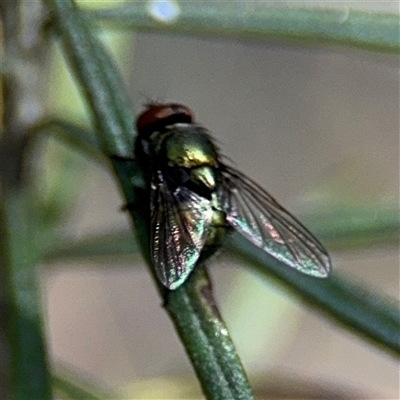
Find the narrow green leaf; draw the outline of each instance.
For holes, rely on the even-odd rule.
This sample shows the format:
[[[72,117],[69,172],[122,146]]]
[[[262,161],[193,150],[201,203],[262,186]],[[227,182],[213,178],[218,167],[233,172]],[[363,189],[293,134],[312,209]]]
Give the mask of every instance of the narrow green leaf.
[[[366,288],[341,274],[334,273],[332,277],[325,280],[312,278],[300,274],[270,259],[261,250],[256,250],[250,244],[238,236],[228,241],[229,253],[234,254],[246,264],[255,268],[268,278],[273,277],[302,299],[310,306],[319,308],[328,316],[342,323],[344,327],[373,341],[375,345],[380,346],[389,351],[400,352],[400,315],[397,302],[386,298],[370,288]],[[46,259],[50,261],[64,259],[81,259],[97,257],[101,261],[108,257],[135,255],[138,251],[138,246],[132,241],[133,237],[130,232],[107,234],[89,238],[76,242],[60,241],[60,245],[48,251]]]
[[[104,234],[75,241],[71,241],[59,238],[53,242],[44,250],[46,261],[75,260],[85,260],[94,258],[98,258],[104,260],[105,258],[112,259],[119,256],[132,255],[140,255],[140,248],[132,232],[124,232],[122,233],[114,233]]]
[[[22,179],[22,153],[26,132],[26,125],[40,110],[39,102],[42,80],[38,60],[43,53],[44,44],[38,41],[38,27],[43,20],[36,3],[30,6],[31,13],[25,13],[25,3],[17,1],[4,1],[0,3],[1,47],[1,60],[7,68],[2,73],[0,106],[1,110],[0,159],[0,303],[1,312],[0,333],[1,346],[0,351],[0,391],[2,398],[24,400],[37,399],[50,400],[52,396],[45,340],[44,322],[37,267],[39,263],[39,250],[36,242],[39,225],[32,206],[32,194],[28,179]],[[24,41],[26,32],[30,32],[29,41]],[[31,104],[36,104],[32,113]],[[26,85],[28,76],[32,80]]]
[[[342,278],[334,272],[328,279],[317,279],[301,274],[294,270],[286,267],[250,244],[244,239],[235,233],[230,238],[228,246],[232,253],[244,262],[254,267],[264,276],[272,277],[276,279],[312,307],[316,307],[345,327],[370,340],[379,346],[400,356],[400,315],[398,302],[387,299],[372,290],[368,290],[346,278]]]
[[[107,55],[101,44],[91,33],[91,24],[87,17],[79,12],[75,4],[71,1],[59,1],[45,0],[51,6],[56,18],[55,28],[59,34],[72,69],[79,82],[84,83],[81,87],[86,100],[89,104],[98,134],[104,150],[112,155],[131,156],[134,132],[133,127],[133,118],[122,81],[115,65]]]
[[[398,204],[393,203],[389,204],[377,204],[379,203],[366,206],[362,204],[350,207],[344,207],[331,209],[315,210],[313,215],[305,215],[301,219],[310,230],[331,250],[345,251],[351,249],[365,249],[373,246],[398,244],[400,233],[400,216],[398,210]]]
[[[94,387],[95,386],[82,379],[81,373],[79,377],[77,373],[72,372],[69,368],[68,371],[64,371],[52,376],[53,386],[57,392],[62,394],[62,399],[66,398],[76,400],[92,400],[111,399],[116,400],[121,397],[119,397],[114,394],[104,392]]]
[[[61,141],[73,149],[84,154],[94,161],[104,164],[106,156],[102,152],[96,137],[85,127],[76,125],[64,120],[54,119],[47,119],[37,123],[29,129],[30,146],[31,144],[32,146],[37,138],[46,134],[50,135]]]
[[[85,400],[100,400],[104,398],[96,395],[93,392],[82,387],[73,382],[60,377],[53,377],[53,383],[55,388],[58,393],[62,394],[62,399]]]
[[[65,121],[54,119],[42,119],[27,128],[27,139],[24,143],[24,154],[29,158],[32,154],[39,155],[33,150],[39,142],[40,149],[46,148],[46,152],[40,151],[40,163],[35,163],[34,174],[30,174],[31,178],[31,185],[34,192],[32,196],[36,205],[35,211],[38,215],[44,237],[43,241],[47,244],[54,236],[54,226],[64,221],[71,207],[71,202],[82,189],[83,177],[89,164],[93,160],[103,166],[109,167],[104,154],[101,150],[98,141],[88,129]],[[83,158],[80,153],[88,157]],[[76,184],[78,179],[81,184]]]
[[[399,240],[400,225],[397,208],[393,205],[382,209],[371,207],[355,210],[351,209],[335,210],[322,210],[315,213],[319,218],[309,215],[300,218],[323,243],[329,249],[335,249],[341,251],[370,248],[373,246],[397,244]],[[55,261],[63,259],[85,259],[85,258],[132,255],[138,254],[140,248],[131,232],[113,232],[82,239],[76,242],[63,239],[58,239],[50,243],[46,243],[47,247],[43,251],[48,261]]]
[[[106,9],[88,12],[92,17],[110,26],[130,28],[135,30],[203,36],[270,41],[270,39],[296,41],[302,44],[309,42],[325,44],[337,44],[377,51],[398,53],[400,49],[399,34],[399,15],[357,10],[345,5],[337,9],[331,9],[323,7],[277,7],[268,2],[188,2],[183,0],[170,2],[138,2],[110,9]]]
[[[46,152],[40,151],[40,163],[36,163],[34,168],[35,174],[31,174],[32,187],[35,192],[33,196],[36,206],[35,211],[38,215],[42,230],[44,243],[53,242],[54,234],[53,230],[56,225],[64,222],[71,208],[71,203],[82,190],[83,178],[89,163],[93,160],[102,166],[110,167],[106,162],[106,158],[100,148],[98,141],[88,129],[62,120],[52,119],[43,119],[30,126],[28,131],[24,149],[24,154],[28,157],[38,152],[31,151],[39,144],[41,149],[45,148]],[[78,179],[81,184],[76,184]],[[87,156],[83,159],[82,155]]]
[[[38,250],[35,242],[37,222],[30,208],[28,196],[24,196],[20,191],[5,187],[2,196],[2,204],[0,208],[0,227],[1,235],[0,250],[3,266],[6,270],[7,293],[9,301],[7,305],[10,309],[10,316],[11,360],[12,381],[11,386],[11,399],[51,399],[51,388],[49,368],[46,349],[39,285],[37,272]]]

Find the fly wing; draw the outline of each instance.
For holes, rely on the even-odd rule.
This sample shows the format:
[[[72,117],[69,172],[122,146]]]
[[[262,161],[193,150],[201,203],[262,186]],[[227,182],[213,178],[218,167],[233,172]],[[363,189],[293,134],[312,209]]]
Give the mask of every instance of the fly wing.
[[[159,279],[168,289],[175,289],[183,283],[195,266],[205,242],[212,213],[210,202],[202,197],[184,187],[179,187],[172,192],[164,180],[160,182],[153,182],[151,192],[151,253],[153,264]]]
[[[224,167],[222,182],[219,192],[219,200],[227,216],[227,221],[234,229],[240,233],[256,246],[260,248],[278,260],[306,274],[318,277],[327,277],[331,268],[331,264],[328,254],[320,243],[303,225],[257,184],[239,172],[229,167]]]

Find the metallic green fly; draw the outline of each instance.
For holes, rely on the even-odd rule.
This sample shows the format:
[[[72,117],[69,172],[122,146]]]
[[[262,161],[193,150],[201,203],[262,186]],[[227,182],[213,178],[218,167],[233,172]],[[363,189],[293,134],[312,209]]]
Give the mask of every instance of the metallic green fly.
[[[136,157],[141,163],[147,174],[149,184],[151,236],[150,241],[152,262],[159,279],[166,288],[173,290],[183,284],[197,263],[213,254],[221,245],[224,237],[231,230],[237,231],[252,243],[283,263],[303,273],[317,277],[327,277],[332,266],[328,254],[320,243],[300,222],[277,203],[264,189],[240,172],[222,162],[219,150],[206,128],[194,122],[194,115],[188,107],[180,104],[166,104],[152,103],[138,117],[136,124],[138,134],[135,146]]]

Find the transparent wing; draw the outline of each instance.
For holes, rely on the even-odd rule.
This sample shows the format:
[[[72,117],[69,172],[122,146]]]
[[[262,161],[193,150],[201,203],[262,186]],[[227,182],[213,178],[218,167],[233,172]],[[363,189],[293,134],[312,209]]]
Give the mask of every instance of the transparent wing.
[[[152,184],[151,203],[151,250],[152,260],[159,279],[168,289],[175,289],[183,283],[195,266],[205,242],[208,228],[210,224],[212,211],[210,202],[184,187],[178,187],[174,192],[170,191],[166,182],[162,181]]]
[[[227,222],[237,231],[255,245],[268,253],[275,258],[296,269],[306,274],[318,277],[327,277],[331,268],[331,264],[328,254],[320,243],[300,222],[281,206],[257,184],[238,171],[230,167],[224,167],[222,183],[219,190],[219,200],[227,217]]]

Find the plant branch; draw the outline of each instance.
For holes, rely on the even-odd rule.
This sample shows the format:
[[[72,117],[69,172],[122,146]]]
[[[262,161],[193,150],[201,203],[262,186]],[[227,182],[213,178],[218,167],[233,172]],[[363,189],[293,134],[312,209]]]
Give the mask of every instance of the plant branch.
[[[92,34],[89,23],[85,15],[79,11],[71,0],[46,0],[55,18],[55,25],[60,35],[67,58],[92,112],[93,118],[100,141],[106,154],[123,157],[130,156],[132,152],[134,135],[132,117],[125,92],[117,70],[96,38]],[[203,272],[199,271],[182,287],[169,295],[166,307],[170,314],[185,346],[206,395],[211,399],[251,399],[252,395],[246,377],[235,350],[219,314],[215,312],[210,317],[210,309],[216,310],[209,290],[203,289],[210,285]],[[128,165],[115,157],[113,163],[128,204],[132,205],[130,210],[144,257],[149,265],[148,203],[141,173],[133,162]],[[208,296],[201,295],[206,291]]]
[[[138,2],[113,8],[87,12],[95,19],[99,20],[106,26],[144,31],[224,38],[260,40],[261,41],[282,40],[300,43],[336,44],[381,52],[398,53],[400,49],[398,24],[399,20],[398,15],[357,10],[346,6],[341,9],[331,9],[323,7],[272,7],[266,2],[189,2],[181,0],[159,5],[155,2]]]
[[[319,309],[327,316],[334,319],[346,328],[363,337],[385,350],[400,355],[400,318],[398,310],[399,304],[393,299],[389,299],[374,290],[352,280],[343,274],[335,273],[329,278],[324,280],[305,276],[282,265],[267,257],[263,252],[256,249],[242,237],[236,236],[227,240],[228,252],[248,266],[255,269],[266,279],[274,279],[302,300],[309,306]],[[89,259],[99,261],[100,267],[104,264],[104,260],[121,256],[134,256],[138,254],[138,246],[131,233],[121,233],[107,234],[89,238],[76,242],[60,240],[63,244],[55,248],[49,248],[47,254],[49,261],[60,260]]]
[[[327,279],[315,279],[288,268],[244,240],[239,235],[233,234],[228,241],[228,247],[237,259],[250,264],[259,271],[262,275],[274,278],[311,306],[319,309],[347,328],[370,340],[380,347],[390,351],[398,356],[400,355],[400,322],[399,305],[397,301],[382,296],[334,273]]]
[[[2,380],[2,390],[9,389],[9,393],[3,398],[26,399],[39,398],[44,400],[51,398],[51,385],[46,351],[41,299],[36,266],[38,262],[38,248],[35,244],[38,224],[32,209],[32,199],[29,185],[21,176],[23,149],[26,133],[26,125],[35,119],[40,109],[32,106],[39,103],[38,98],[40,91],[37,86],[41,81],[37,63],[38,37],[33,34],[40,24],[41,9],[39,4],[32,5],[29,13],[23,13],[24,3],[16,1],[6,1],[1,3],[1,9],[4,43],[4,55],[6,60],[21,59],[24,65],[23,73],[20,68],[8,70],[3,79],[3,93],[4,117],[2,122],[3,134],[0,148],[1,180],[0,228],[1,234],[0,249],[2,277],[2,297],[4,308],[8,314],[3,320],[9,339],[9,372],[11,384]],[[30,42],[24,41],[25,30],[31,28]],[[32,84],[25,84],[28,74]],[[28,104],[33,107],[24,107]]]

